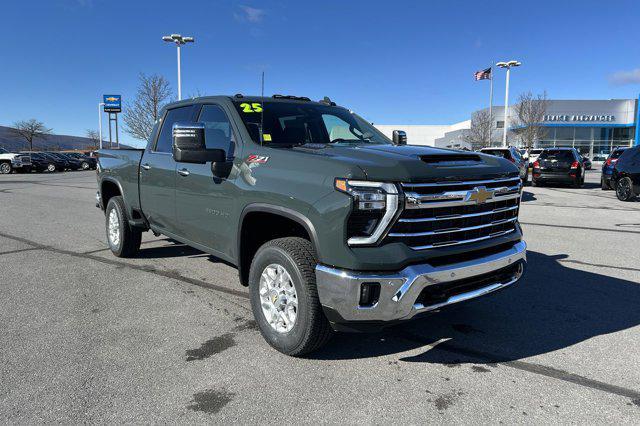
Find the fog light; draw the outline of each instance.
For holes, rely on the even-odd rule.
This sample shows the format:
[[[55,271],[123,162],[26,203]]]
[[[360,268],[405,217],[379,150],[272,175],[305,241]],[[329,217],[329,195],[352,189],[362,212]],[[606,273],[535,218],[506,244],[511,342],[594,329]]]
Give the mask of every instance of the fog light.
[[[375,282],[366,282],[361,284],[360,295],[360,300],[359,305],[363,307],[370,307],[374,306],[378,302],[380,294],[380,284]]]

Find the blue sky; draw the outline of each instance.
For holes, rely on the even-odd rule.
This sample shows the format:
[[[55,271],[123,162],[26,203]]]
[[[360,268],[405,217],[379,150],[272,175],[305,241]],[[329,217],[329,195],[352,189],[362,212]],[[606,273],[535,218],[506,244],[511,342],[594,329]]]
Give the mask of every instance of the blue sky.
[[[97,129],[97,105],[103,93],[122,94],[125,104],[134,96],[139,72],[158,73],[167,77],[176,91],[176,48],[161,41],[161,35],[176,33],[195,36],[197,42],[183,49],[183,94],[259,94],[261,70],[266,72],[265,93],[297,94],[320,100],[325,95],[374,122],[384,124],[445,124],[467,119],[472,111],[488,105],[488,81],[474,82],[473,73],[496,60],[519,59],[524,65],[511,73],[511,103],[523,91],[543,92],[553,99],[601,99],[637,97],[640,90],[640,45],[637,28],[640,21],[640,2],[636,1],[439,1],[207,1],[171,2],[159,1],[44,0],[38,1],[6,1],[2,8],[3,41],[0,65],[0,125],[10,125],[17,120],[32,118],[42,120],[57,133],[83,135],[86,129]],[[504,103],[504,72],[496,70],[494,104]],[[123,131],[121,141],[134,142]]]

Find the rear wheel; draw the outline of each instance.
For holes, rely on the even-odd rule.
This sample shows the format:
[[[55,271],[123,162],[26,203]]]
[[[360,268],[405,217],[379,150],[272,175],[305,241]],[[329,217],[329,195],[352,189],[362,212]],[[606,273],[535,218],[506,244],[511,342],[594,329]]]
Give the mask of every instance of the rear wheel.
[[[81,165],[81,169],[83,170],[87,170],[91,167],[90,166],[87,162],[82,162]]]
[[[250,297],[253,313],[262,335],[269,344],[277,350],[290,356],[300,356],[317,350],[327,342],[332,334],[332,329],[324,314],[318,298],[315,277],[316,255],[312,245],[308,240],[295,237],[288,237],[269,241],[259,248],[252,262],[249,277]]]
[[[106,230],[109,247],[113,254],[118,257],[131,257],[135,255],[140,247],[142,234],[141,230],[131,227],[127,218],[124,202],[121,196],[114,196],[109,201],[105,212],[106,218]]]
[[[0,163],[0,174],[10,174],[12,170],[12,167],[10,163],[8,162],[4,162]]]
[[[608,185],[602,176],[601,179],[601,189],[603,190],[607,190],[611,189],[609,185],[609,183]]]
[[[54,172],[56,171],[56,167],[55,164],[52,163],[47,165],[46,170],[49,172]]]
[[[616,181],[615,187],[616,191],[616,195],[619,200],[624,201],[628,201],[632,200],[635,196],[633,192],[631,179],[628,177],[622,177]]]

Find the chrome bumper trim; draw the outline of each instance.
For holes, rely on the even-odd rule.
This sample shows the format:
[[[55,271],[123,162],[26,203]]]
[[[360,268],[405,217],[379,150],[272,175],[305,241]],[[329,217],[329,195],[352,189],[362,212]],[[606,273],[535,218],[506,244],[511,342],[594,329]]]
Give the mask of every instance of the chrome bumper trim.
[[[390,321],[410,319],[417,314],[475,298],[509,286],[518,281],[523,271],[522,267],[509,281],[493,283],[481,288],[452,296],[445,302],[434,305],[426,306],[417,303],[417,299],[424,288],[431,285],[455,281],[485,274],[504,268],[517,262],[526,262],[526,242],[520,241],[508,250],[473,260],[435,267],[428,264],[411,265],[396,273],[384,274],[364,273],[342,270],[320,265],[316,266],[316,278],[318,294],[322,305],[335,311],[347,322],[358,321]],[[366,282],[375,282],[380,284],[380,295],[377,303],[369,307],[359,306],[361,284]]]

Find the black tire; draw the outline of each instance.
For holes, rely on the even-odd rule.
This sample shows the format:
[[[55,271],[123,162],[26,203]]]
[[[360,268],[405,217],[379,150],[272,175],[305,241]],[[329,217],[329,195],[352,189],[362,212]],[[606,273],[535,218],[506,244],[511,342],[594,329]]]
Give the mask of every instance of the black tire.
[[[273,240],[266,243],[259,248],[251,264],[249,276],[249,285],[250,297],[253,313],[263,337],[274,349],[291,356],[300,356],[313,352],[326,344],[332,335],[333,331],[322,310],[317,291],[315,277],[315,268],[317,264],[317,258],[312,244],[307,240],[296,237],[288,237]],[[296,320],[290,331],[284,332],[276,331],[269,323],[262,310],[262,305],[259,290],[261,276],[266,267],[273,264],[281,265],[289,275],[297,294],[297,301]]]
[[[601,189],[604,190],[610,190],[611,188],[605,181],[603,177],[601,177]]]
[[[531,183],[533,187],[536,187],[540,186],[538,182],[537,181],[532,179]]]
[[[633,191],[633,185],[632,180],[628,177],[622,177],[615,182],[616,197],[621,201],[629,201],[636,197]]]
[[[584,179],[581,177],[580,176],[573,184],[574,188],[582,188],[584,183]]]
[[[0,174],[9,174],[11,173],[13,169],[10,162],[3,162],[1,163],[0,164]]]
[[[114,196],[109,201],[105,213],[105,226],[108,244],[110,249],[115,256],[124,258],[136,256],[141,244],[142,231],[130,226],[127,218],[125,205],[121,196]],[[118,241],[113,241],[110,235],[110,221],[112,210],[117,217],[117,223]]]
[[[82,162],[79,170],[89,170],[90,168],[90,166],[88,162]]]

